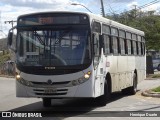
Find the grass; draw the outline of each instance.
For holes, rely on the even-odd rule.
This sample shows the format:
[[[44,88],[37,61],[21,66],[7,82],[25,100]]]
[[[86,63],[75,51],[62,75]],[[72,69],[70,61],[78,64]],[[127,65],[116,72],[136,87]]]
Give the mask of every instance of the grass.
[[[160,74],[155,74],[151,77],[154,78],[160,78]]]
[[[151,90],[154,92],[160,92],[160,86]]]
[[[149,78],[160,78],[160,74],[150,74],[145,77]]]

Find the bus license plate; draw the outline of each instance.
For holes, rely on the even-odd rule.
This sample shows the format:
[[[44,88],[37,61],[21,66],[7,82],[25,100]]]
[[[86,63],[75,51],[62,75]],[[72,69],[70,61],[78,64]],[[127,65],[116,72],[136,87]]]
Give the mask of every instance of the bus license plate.
[[[49,89],[50,88],[44,90],[45,93],[56,93],[56,89],[51,89],[53,88]]]

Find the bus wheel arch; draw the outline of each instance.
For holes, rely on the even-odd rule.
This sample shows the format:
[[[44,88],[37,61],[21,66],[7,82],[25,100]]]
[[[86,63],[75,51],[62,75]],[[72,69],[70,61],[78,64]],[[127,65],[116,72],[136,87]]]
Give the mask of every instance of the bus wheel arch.
[[[111,90],[111,78],[110,74],[107,73],[106,78],[105,76],[104,89],[104,94],[100,96],[97,98],[96,99],[96,103],[98,103],[98,105],[103,106],[105,106],[108,102],[110,98]]]
[[[112,89],[112,84],[110,72],[109,74],[108,72],[105,79],[108,85],[108,89],[111,95]]]
[[[132,95],[136,94],[137,90],[138,78],[137,70],[135,68],[132,79],[133,81],[133,82],[132,86],[128,88],[128,92],[130,92],[128,94]]]
[[[131,95],[132,95],[136,94],[137,90],[138,78],[137,70],[135,70],[133,74],[133,79],[132,77],[133,83],[133,85],[132,86],[128,88],[130,96]]]
[[[128,87],[129,88],[122,89],[122,93],[126,95],[135,95],[137,91],[137,90],[138,76],[137,71],[135,68],[132,79],[133,83],[132,86]]]

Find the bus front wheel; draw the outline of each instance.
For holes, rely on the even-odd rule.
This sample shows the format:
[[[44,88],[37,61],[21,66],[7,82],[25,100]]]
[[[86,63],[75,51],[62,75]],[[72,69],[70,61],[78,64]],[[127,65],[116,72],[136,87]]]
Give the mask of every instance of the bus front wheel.
[[[51,105],[51,98],[43,98],[43,106],[46,107],[50,107]]]
[[[110,96],[111,92],[110,94],[109,85],[107,81],[106,80],[104,87],[104,94],[101,96],[97,98],[96,99],[96,103],[98,103],[98,105],[103,106],[105,106],[109,100]]]

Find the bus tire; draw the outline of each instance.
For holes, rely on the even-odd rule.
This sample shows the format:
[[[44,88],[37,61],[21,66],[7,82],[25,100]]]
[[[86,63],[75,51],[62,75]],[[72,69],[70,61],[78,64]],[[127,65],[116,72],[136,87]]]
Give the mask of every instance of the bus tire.
[[[43,106],[46,107],[50,107],[51,105],[51,98],[43,98]]]
[[[96,98],[96,103],[101,106],[105,106],[109,100],[111,92],[110,94],[110,92],[109,87],[107,82],[105,82],[104,89],[104,95],[100,96],[101,97]]]
[[[133,86],[131,87],[129,87],[129,94],[131,95],[135,95],[137,91],[137,76],[134,72],[133,79]]]
[[[132,86],[122,90],[122,93],[126,95],[135,95],[137,91],[137,76],[134,72],[133,79],[133,85]]]

